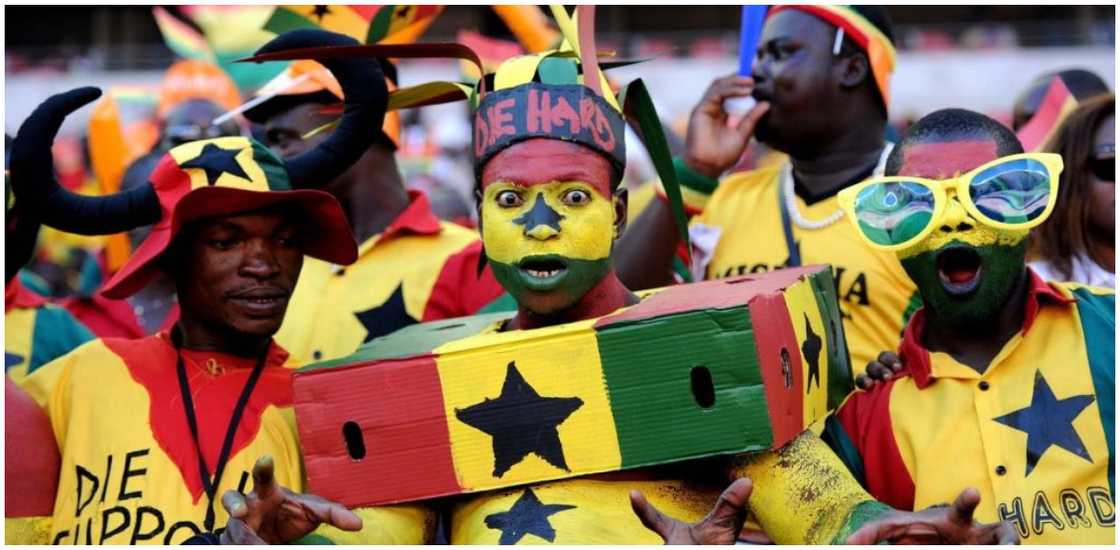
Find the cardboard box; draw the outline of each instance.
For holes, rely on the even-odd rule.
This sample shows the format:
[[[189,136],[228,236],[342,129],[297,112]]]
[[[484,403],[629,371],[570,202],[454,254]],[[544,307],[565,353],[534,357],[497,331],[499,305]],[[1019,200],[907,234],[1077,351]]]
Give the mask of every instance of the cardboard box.
[[[349,357],[306,367],[295,375],[295,406],[311,492],[353,506],[389,504],[673,462],[715,455],[754,452],[780,447],[837,406],[853,387],[832,274],[828,266],[812,266],[673,287],[648,293],[640,304],[603,318],[534,330],[497,332],[509,312],[415,325],[371,342]]]

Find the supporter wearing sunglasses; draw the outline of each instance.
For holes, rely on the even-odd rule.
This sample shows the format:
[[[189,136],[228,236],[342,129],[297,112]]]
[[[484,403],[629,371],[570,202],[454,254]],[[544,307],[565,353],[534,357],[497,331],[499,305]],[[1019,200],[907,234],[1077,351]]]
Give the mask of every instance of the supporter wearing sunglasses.
[[[1056,207],[1048,221],[1033,232],[1028,257],[1032,260],[1030,266],[1046,280],[1070,281],[1115,289],[1115,115],[1115,97],[1109,93],[1084,102],[1066,118],[1044,149],[1061,155],[1068,166],[1061,176]]]
[[[908,129],[888,158],[884,176],[843,190],[837,197],[863,240],[874,248],[893,251],[918,289],[924,305],[909,319],[897,356],[884,352],[868,372],[899,366],[904,374],[851,396],[827,422],[823,435],[854,472],[866,472],[865,484],[872,496],[899,509],[918,509],[965,494],[980,500],[974,516],[980,522],[1001,521],[1012,524],[1025,544],[1114,543],[1115,312],[1112,290],[1046,281],[1025,265],[1028,234],[1061,207],[1062,157],[1051,153],[1025,154],[1016,136],[993,119],[967,110],[948,109],[929,114]],[[1082,170],[1084,165],[1067,158],[1068,168]]]

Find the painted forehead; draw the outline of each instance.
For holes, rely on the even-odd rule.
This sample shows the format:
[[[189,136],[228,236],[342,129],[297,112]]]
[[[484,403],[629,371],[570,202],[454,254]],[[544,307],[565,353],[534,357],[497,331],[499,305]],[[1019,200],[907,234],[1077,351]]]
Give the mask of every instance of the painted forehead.
[[[610,196],[612,169],[609,161],[601,155],[583,146],[552,139],[531,139],[516,144],[500,152],[488,161],[482,172],[482,188],[496,182],[508,182],[523,186],[529,186],[559,181],[579,181],[589,184],[605,196]]]
[[[969,139],[939,142],[923,142],[906,145],[902,151],[903,159],[897,175],[940,180],[947,179],[967,172],[999,157],[997,143],[992,139]]]

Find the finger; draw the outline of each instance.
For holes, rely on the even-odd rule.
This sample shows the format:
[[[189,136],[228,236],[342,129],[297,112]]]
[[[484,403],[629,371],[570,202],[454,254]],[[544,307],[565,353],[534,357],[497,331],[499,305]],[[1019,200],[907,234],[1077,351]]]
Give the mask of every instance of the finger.
[[[759,121],[768,111],[770,107],[770,102],[763,101],[755,105],[740,122],[737,129],[743,137],[748,138],[752,136]]]
[[[363,527],[362,519],[343,505],[314,495],[289,493],[284,504],[285,508],[292,513],[300,514],[309,521],[329,524],[340,529],[348,531],[358,531]]]
[[[998,544],[1003,545],[1018,545],[1020,542],[1020,537],[1018,532],[1013,525],[1007,521],[1003,521],[998,525],[997,532]]]
[[[737,525],[736,534],[746,517],[748,499],[753,489],[753,482],[748,478],[741,478],[734,481],[721,495],[710,516],[711,520],[718,523],[725,522],[732,522]]]
[[[865,374],[861,374],[856,377],[855,382],[856,386],[862,390],[868,390],[874,385],[871,379]]]
[[[888,519],[872,521],[864,525],[854,533],[849,536],[845,543],[849,545],[871,545],[890,540],[895,537],[903,531],[903,527],[894,520]]]
[[[980,495],[978,490],[973,487],[968,487],[959,494],[953,503],[950,512],[950,519],[955,522],[960,524],[967,525],[972,523],[974,512],[980,501]]]
[[[222,496],[221,501],[223,506],[231,518],[245,519],[248,514],[248,506],[245,499],[245,495],[235,490],[227,490]]]
[[[866,374],[875,381],[882,381],[888,378],[893,372],[885,366],[877,362],[874,362],[869,364],[867,368]]]
[[[880,353],[876,361],[886,366],[895,372],[900,372],[902,369],[902,363],[900,358],[894,353],[889,351],[885,351]]]
[[[671,520],[665,516],[650,503],[639,490],[630,490],[630,499],[633,510],[645,527],[656,533],[667,541],[672,528]]]
[[[219,540],[224,544],[253,545],[263,545],[267,543],[251,530],[245,522],[239,519],[231,518],[227,523],[226,528]]]
[[[750,94],[753,89],[753,80],[735,75],[733,75],[715,80],[706,91],[701,101],[700,106],[706,110],[717,109],[722,110],[722,105],[725,99],[732,97],[742,97]]]
[[[265,500],[269,498],[276,489],[274,473],[274,465],[272,457],[266,454],[260,457],[254,465],[252,472],[254,486],[253,490],[261,500]]]

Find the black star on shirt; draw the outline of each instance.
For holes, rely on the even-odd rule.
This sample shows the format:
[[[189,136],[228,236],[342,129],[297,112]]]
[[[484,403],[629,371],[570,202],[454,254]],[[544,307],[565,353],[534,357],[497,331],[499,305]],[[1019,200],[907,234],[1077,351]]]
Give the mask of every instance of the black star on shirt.
[[[1030,474],[1044,453],[1051,447],[1056,445],[1092,463],[1092,459],[1072,424],[1079,414],[1095,400],[1093,395],[1079,395],[1058,400],[1040,371],[1036,371],[1032,398],[1029,406],[995,418],[995,421],[1028,434],[1026,457],[1026,476]]]
[[[527,534],[531,534],[550,542],[555,540],[556,532],[549,522],[548,517],[559,512],[576,508],[576,506],[561,504],[543,505],[531,489],[526,489],[509,511],[491,514],[484,519],[487,527],[502,531],[499,544],[504,545],[516,544]]]
[[[802,356],[806,361],[808,365],[808,374],[806,382],[806,392],[809,393],[811,383],[815,380],[818,389],[820,386],[820,370],[819,361],[822,344],[821,338],[813,332],[810,322],[806,313],[805,318],[806,338],[801,347]]]
[[[558,398],[554,397],[541,397],[526,381],[518,370],[514,362],[509,362],[500,396],[495,399],[486,398],[481,402],[463,409],[456,409],[456,417],[466,424],[492,436],[492,446],[495,459],[494,476],[499,478],[531,452],[558,468],[568,470],[557,428],[562,423],[584,403],[577,397]]]
[[[538,194],[535,202],[532,208],[520,217],[514,219],[513,223],[523,226],[523,234],[527,234],[534,228],[540,225],[546,225],[559,232],[560,230],[559,222],[566,217],[558,213],[545,202],[542,194]]]
[[[24,357],[20,355],[7,352],[5,352],[5,371],[20,364],[24,361]]]
[[[355,313],[355,315],[367,331],[363,343],[369,342],[375,338],[389,334],[409,325],[416,324],[418,321],[407,313],[403,297],[403,289],[401,284],[385,302],[368,310]]]
[[[313,10],[311,15],[315,16],[318,20],[319,23],[321,23],[324,17],[329,14],[332,13],[328,5],[314,5]]]
[[[180,168],[197,168],[205,170],[208,185],[213,186],[224,172],[247,180],[251,178],[244,172],[236,157],[243,149],[223,149],[212,143],[207,143],[203,148],[199,156],[181,164]]]

